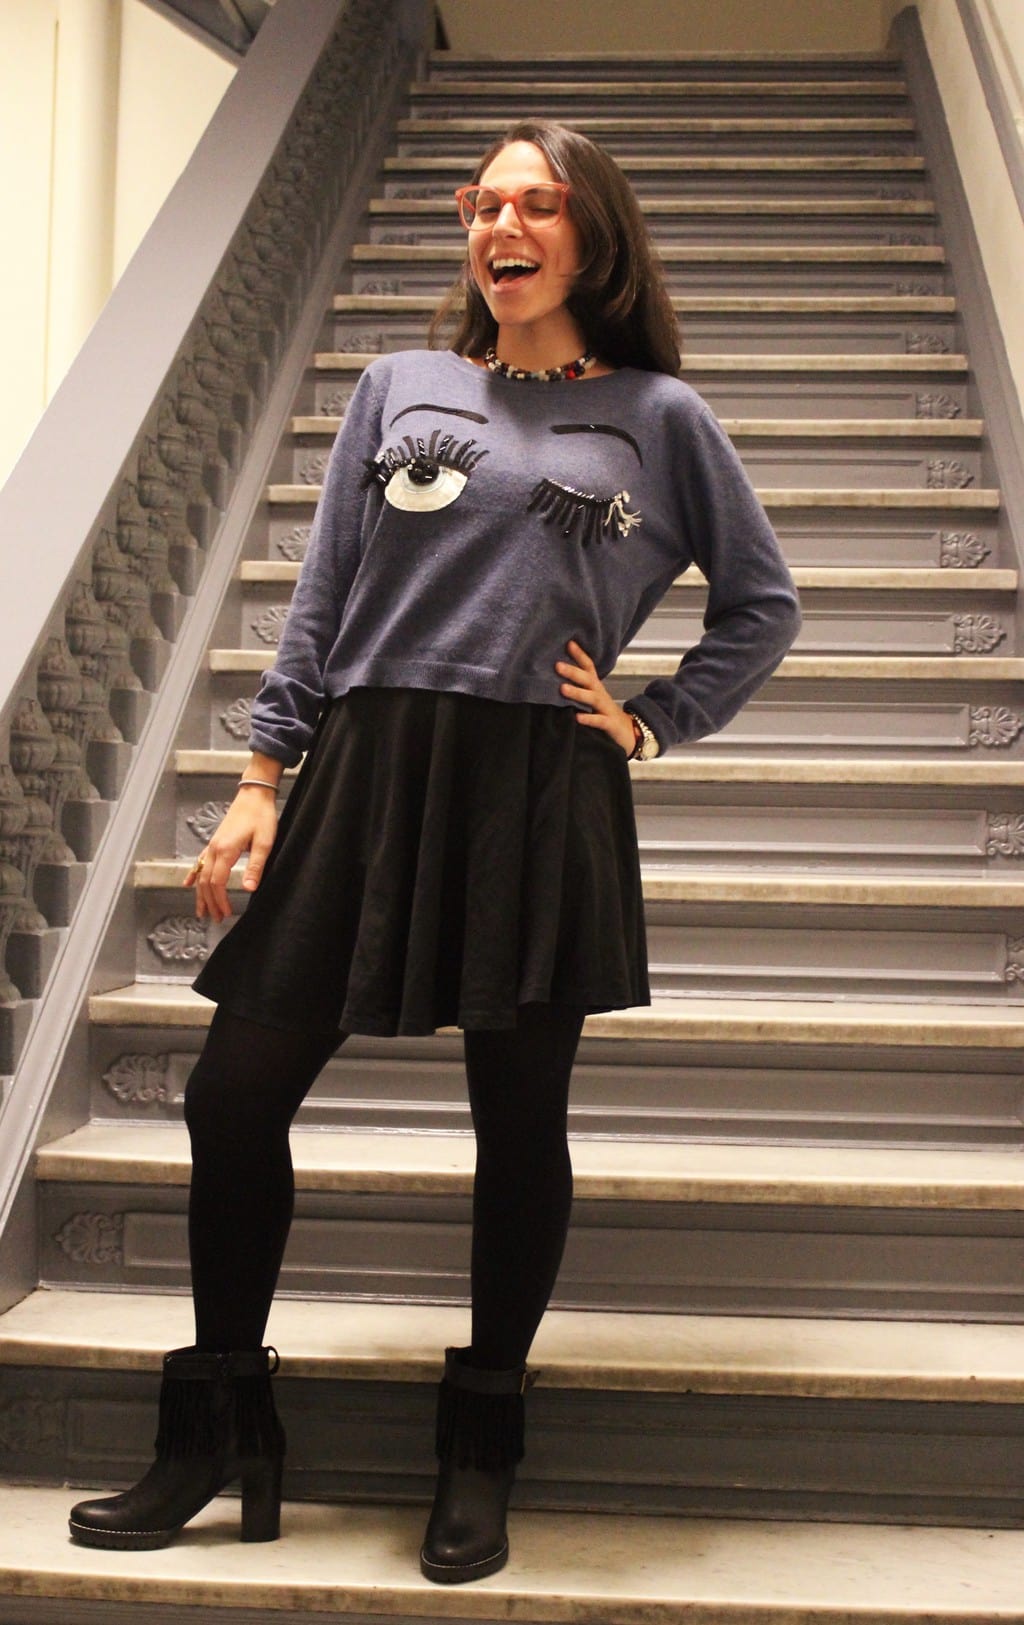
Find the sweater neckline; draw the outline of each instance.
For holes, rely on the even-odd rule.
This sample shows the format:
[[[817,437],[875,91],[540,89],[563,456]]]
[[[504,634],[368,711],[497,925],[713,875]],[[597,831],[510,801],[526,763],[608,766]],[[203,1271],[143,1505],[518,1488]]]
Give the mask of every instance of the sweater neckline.
[[[556,381],[507,378],[478,366],[470,359],[452,350],[448,350],[443,353],[450,358],[460,370],[467,369],[497,387],[531,392],[544,391],[550,392],[570,387],[574,392],[582,388],[591,389],[621,377],[629,369],[619,368],[596,377]]]

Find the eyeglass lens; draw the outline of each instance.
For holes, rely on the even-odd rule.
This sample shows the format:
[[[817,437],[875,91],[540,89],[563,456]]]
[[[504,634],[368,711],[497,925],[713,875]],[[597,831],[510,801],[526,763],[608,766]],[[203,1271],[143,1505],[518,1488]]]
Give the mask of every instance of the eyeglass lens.
[[[540,184],[524,188],[518,192],[507,194],[490,187],[471,187],[463,193],[461,201],[462,218],[465,225],[470,228],[492,226],[497,220],[506,201],[512,201],[522,223],[528,226],[542,226],[555,223],[561,215],[564,195],[558,187]]]

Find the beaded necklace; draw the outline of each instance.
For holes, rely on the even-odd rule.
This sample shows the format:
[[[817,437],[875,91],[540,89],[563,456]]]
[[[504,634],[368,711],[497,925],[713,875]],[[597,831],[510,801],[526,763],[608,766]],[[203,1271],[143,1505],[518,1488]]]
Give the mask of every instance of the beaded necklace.
[[[541,381],[550,382],[580,379],[594,363],[596,356],[592,353],[588,353],[573,361],[558,367],[533,371],[518,368],[500,360],[493,346],[486,351],[484,359],[488,369],[499,376],[519,381]]]

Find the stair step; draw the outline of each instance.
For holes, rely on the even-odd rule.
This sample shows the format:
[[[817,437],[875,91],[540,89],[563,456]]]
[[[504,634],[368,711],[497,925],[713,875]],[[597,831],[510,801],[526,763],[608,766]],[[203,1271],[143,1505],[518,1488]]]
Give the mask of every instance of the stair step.
[[[811,590],[879,593],[940,593],[952,595],[1017,592],[1018,572],[1013,569],[978,569],[967,572],[944,568],[930,568],[806,567],[796,566],[790,570],[795,584],[801,592]],[[269,585],[289,585],[297,582],[301,566],[298,561],[252,559],[242,561],[238,578],[244,582]],[[685,593],[706,593],[707,581],[695,567],[675,581],[673,591]]]
[[[720,373],[743,373],[815,375],[827,373],[841,375],[875,374],[881,376],[913,377],[917,375],[966,375],[970,369],[967,357],[961,354],[909,354],[847,355],[740,353],[703,353],[687,355],[684,364],[684,375],[689,380]],[[369,363],[379,357],[380,351],[360,352],[333,351],[315,353],[314,366],[317,371],[361,374]],[[929,425],[951,420],[942,417],[928,420]],[[382,301],[368,301],[376,312]]]
[[[980,439],[986,430],[983,419],[934,420],[876,419],[722,419],[721,426],[733,441],[758,440],[783,441],[789,440],[826,441],[832,440],[869,441],[876,444],[937,440],[970,441]],[[343,418],[337,415],[321,414],[316,416],[294,416],[290,422],[294,435],[334,437],[340,429]],[[870,572],[874,578],[885,581],[899,573],[884,568]],[[831,580],[841,572],[834,569],[828,572]]]
[[[801,1045],[852,1045],[878,1048],[929,1047],[1010,1051],[1024,1047],[1024,1008],[1013,1006],[859,1000],[731,998],[699,996],[658,1000],[648,1007],[587,1017],[585,1036],[641,1042],[665,1042]],[[161,981],[133,983],[90,996],[89,1020],[99,1026],[205,1029],[215,1007],[185,984]]]
[[[287,1615],[298,1625],[313,1625],[327,1616],[420,1625],[428,1619],[510,1621],[528,1625],[750,1625],[838,1625],[841,1619],[872,1625],[927,1619],[933,1625],[1010,1625],[1019,1618],[1022,1536],[1014,1530],[876,1527],[848,1523],[735,1521],[573,1513],[516,1512],[511,1523],[512,1557],[505,1571],[469,1586],[436,1587],[417,1574],[424,1515],[421,1508],[287,1503],[283,1511],[284,1543],[245,1546],[237,1540],[237,1504],[218,1499],[190,1524],[190,1535],[169,1550],[146,1553],[86,1550],[68,1543],[66,1515],[83,1490],[6,1486],[0,1490],[0,1585],[23,1602],[22,1620],[51,1621],[55,1603],[65,1625],[79,1625],[78,1604],[102,1605],[110,1625],[137,1624],[142,1608],[201,1610],[204,1625],[223,1625],[244,1609],[247,1622]]]
[[[642,102],[664,96],[674,100],[687,95],[699,99],[729,95],[743,96],[756,95],[765,99],[858,96],[877,99],[907,96],[907,85],[902,79],[807,79],[723,80],[696,78],[667,80],[655,78],[563,80],[545,80],[540,88],[536,81],[501,78],[489,79],[431,79],[410,84],[408,94],[414,104],[449,98],[454,102],[476,98],[514,97],[527,98],[538,95],[548,98],[563,96],[582,102],[626,95]]]
[[[577,1140],[573,1149],[575,1201],[867,1209],[948,1210],[997,1213],[1024,1213],[1024,1160],[1018,1152],[816,1147],[699,1143],[687,1145],[635,1141],[617,1142]],[[291,1140],[297,1192],[443,1197],[472,1192],[475,1146],[471,1135],[432,1135],[331,1132],[296,1129]],[[188,1187],[191,1165],[186,1129],[172,1124],[91,1123],[37,1149],[36,1179],[48,1183]]]
[[[955,315],[958,308],[955,296],[927,294],[869,295],[723,295],[712,294],[672,295],[671,305],[679,315],[810,315],[824,317],[847,315]],[[432,316],[437,306],[436,296],[407,296],[395,294],[337,294],[333,300],[333,310],[340,314],[411,315]]]
[[[889,198],[865,196],[827,197],[812,195],[787,196],[747,195],[725,196],[718,193],[713,197],[644,197],[643,214],[656,222],[669,218],[704,218],[723,220],[748,216],[761,222],[765,217],[808,217],[824,220],[844,220],[849,218],[926,220],[931,221],[936,218],[936,205],[928,198]],[[450,222],[454,220],[454,195],[447,192],[436,198],[395,197],[370,200],[367,213],[371,219],[407,216],[443,219]],[[457,165],[460,176],[465,172],[465,161],[459,160]],[[894,244],[889,246],[922,247],[926,244]]]
[[[757,494],[767,511],[802,509],[863,510],[944,511],[994,512],[1000,508],[1000,492],[994,489],[857,489],[843,490],[792,487],[785,489],[760,488]],[[271,484],[266,489],[266,499],[271,505],[315,506],[322,492],[319,484]]]
[[[731,78],[790,76],[803,67],[819,75],[871,75],[885,80],[900,77],[902,68],[899,56],[876,52],[767,52],[637,52],[627,55],[606,51],[591,52],[503,53],[499,59],[480,53],[455,53],[445,49],[428,53],[427,66],[431,81],[458,83],[464,75],[501,82],[510,70],[533,79],[551,74],[565,76],[581,71],[635,78],[639,65],[652,74],[673,74],[690,69],[709,79],[721,75]]]
[[[841,138],[852,135],[866,135],[904,137],[913,135],[916,127],[912,116],[780,117],[659,117],[653,131],[643,118],[634,115],[629,117],[601,116],[580,116],[573,119],[574,128],[599,142],[609,137],[638,134],[645,138],[649,133],[664,137],[694,135],[733,135],[752,136],[821,135]],[[478,116],[474,117],[428,118],[407,117],[396,121],[396,136],[400,140],[418,136],[471,136],[483,142],[501,135],[507,126],[507,118]]]
[[[846,909],[893,908],[1015,910],[1024,909],[1024,879],[1009,878],[1002,872],[990,879],[943,876],[937,879],[916,875],[875,875],[867,878],[854,874],[819,875],[797,872],[745,873],[739,868],[716,873],[703,867],[698,874],[661,869],[644,871],[643,894],[648,903],[669,902],[743,907],[753,905]],[[134,886],[139,890],[180,890],[192,866],[190,859],[147,859],[134,863]],[[244,864],[231,871],[227,889],[240,893]]]
[[[771,684],[813,682],[956,683],[1018,682],[1024,680],[1024,657],[972,656],[787,655],[770,679]],[[679,661],[675,655],[622,653],[606,681],[633,680],[646,682],[676,673]],[[208,668],[212,673],[259,674],[272,667],[275,656],[273,648],[214,649],[208,650]]]
[[[1024,761],[966,762],[944,759],[903,760],[894,758],[873,759],[736,755],[711,755],[697,746],[688,755],[679,750],[650,762],[629,764],[633,781],[645,784],[781,784],[804,785],[1007,788],[1024,786]],[[239,777],[250,756],[243,750],[179,749],[174,754],[175,772],[180,775]],[[293,777],[297,769],[289,769],[285,776]]]
[[[912,265],[945,266],[945,250],[937,246],[815,245],[688,245],[666,246],[659,249],[659,258],[667,265],[733,266],[768,265],[789,269],[796,265],[818,266],[823,265]],[[456,241],[409,245],[366,243],[353,245],[349,261],[354,264],[423,265],[461,266],[465,259],[465,243]]]
[[[1020,1404],[1024,1398],[1024,1326],[986,1323],[946,1324],[938,1337],[934,1321],[845,1321],[800,1317],[641,1314],[552,1310],[543,1321],[530,1354],[539,1388],[754,1395]],[[451,1305],[338,1302],[282,1298],[273,1305],[266,1339],[281,1351],[281,1377],[433,1384],[441,1375],[439,1351],[468,1341],[467,1310]],[[164,1350],[188,1344],[192,1333],[192,1307],[189,1298],[146,1292],[110,1293],[38,1289],[0,1317],[0,1366],[158,1372]]]

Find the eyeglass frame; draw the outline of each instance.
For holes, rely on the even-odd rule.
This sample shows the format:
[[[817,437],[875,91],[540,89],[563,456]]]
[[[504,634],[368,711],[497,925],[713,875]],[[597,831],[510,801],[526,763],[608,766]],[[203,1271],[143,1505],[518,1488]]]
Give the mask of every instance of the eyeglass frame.
[[[467,231],[492,228],[491,224],[477,225],[466,221],[463,210],[463,198],[471,191],[493,191],[501,200],[501,208],[511,202],[517,218],[524,229],[547,229],[559,223],[565,214],[566,201],[573,189],[568,182],[553,180],[549,181],[532,181],[510,191],[491,184],[471,183],[456,189],[455,194],[460,222]],[[559,212],[552,220],[527,226],[519,210],[519,200],[525,192],[546,187],[557,191],[561,200]]]

